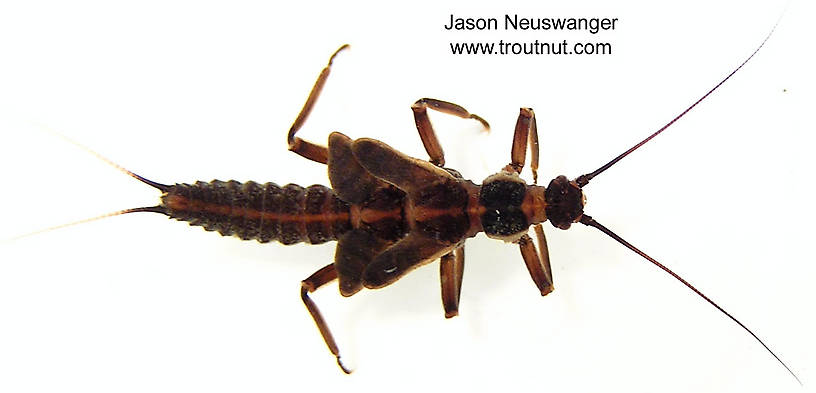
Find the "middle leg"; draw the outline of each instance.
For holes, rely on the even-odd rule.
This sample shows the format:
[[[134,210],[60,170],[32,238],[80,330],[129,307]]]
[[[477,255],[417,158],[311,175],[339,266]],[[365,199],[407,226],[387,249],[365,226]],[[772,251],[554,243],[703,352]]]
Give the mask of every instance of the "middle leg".
[[[441,167],[445,165],[444,154],[427,113],[427,109],[431,109],[465,119],[474,119],[478,121],[489,131],[489,124],[484,119],[477,115],[469,113],[466,109],[456,104],[440,100],[429,98],[421,98],[414,103],[411,107],[414,114],[415,123],[424,147],[430,157],[430,162]]]
[[[415,123],[424,147],[430,158],[430,162],[442,168],[445,164],[444,153],[436,135],[427,113],[427,109],[431,109],[465,119],[474,119],[478,121],[489,131],[489,123],[479,116],[468,112],[465,108],[453,103],[431,98],[423,98],[416,101],[411,107],[414,114]],[[443,256],[440,263],[441,296],[446,318],[451,318],[458,315],[458,310],[464,267],[464,245]]]

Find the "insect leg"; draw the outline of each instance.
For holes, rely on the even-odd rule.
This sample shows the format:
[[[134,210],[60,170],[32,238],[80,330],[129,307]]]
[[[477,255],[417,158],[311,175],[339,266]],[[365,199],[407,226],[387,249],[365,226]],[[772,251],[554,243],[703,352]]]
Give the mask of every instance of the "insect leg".
[[[537,183],[537,172],[539,161],[539,142],[537,130],[537,124],[533,108],[521,108],[515,129],[511,153],[511,161],[505,169],[521,173],[526,159],[526,151],[529,145],[531,152],[531,168],[533,176],[533,184]],[[553,281],[546,238],[541,225],[537,223],[535,230],[539,245],[540,252],[536,250],[531,238],[526,234],[518,241],[523,259],[533,280],[543,296],[553,291]]]
[[[521,108],[515,129],[511,154],[511,163],[504,169],[509,171],[511,170],[520,174],[525,164],[526,152],[529,143],[531,153],[531,168],[533,175],[534,184],[537,183],[537,172],[539,160],[539,148],[537,128],[534,111],[530,108]]]
[[[302,281],[301,294],[302,299],[318,328],[330,352],[336,357],[337,363],[342,370],[348,375],[352,372],[342,363],[338,347],[328,326],[314,301],[307,295],[324,285],[336,280],[338,276],[337,272],[333,264],[329,264]]]
[[[317,101],[322,90],[330,73],[330,69],[334,58],[341,51],[349,47],[349,45],[345,44],[335,51],[330,58],[326,66],[319,75],[303,107],[290,128],[287,137],[288,149],[308,159],[321,163],[327,164],[328,152],[326,147],[309,142],[295,136],[295,135],[305,122]]]
[[[464,245],[445,255],[441,259],[440,269],[441,289],[441,295],[446,318],[450,318],[458,315],[458,309],[463,275],[464,263]]]
[[[536,249],[530,236],[526,234],[521,237],[517,242],[520,247],[521,253],[531,277],[544,297],[553,290],[553,282],[546,242],[543,232],[540,225],[536,225],[536,234],[539,240],[539,245],[543,252],[540,254]]]
[[[414,114],[415,122],[423,144],[430,157],[430,162],[438,166],[444,166],[444,153],[434,131],[427,113],[428,108],[465,119],[473,119],[477,120],[487,129],[489,129],[489,125],[484,119],[477,115],[469,113],[466,109],[456,104],[440,100],[429,98],[421,98],[414,103],[411,107]]]
[[[550,264],[549,252],[547,243],[545,235],[541,224],[537,224],[533,227],[538,241],[538,249],[539,255],[543,269],[545,273],[549,280],[550,291],[554,290],[554,281],[552,272]]]

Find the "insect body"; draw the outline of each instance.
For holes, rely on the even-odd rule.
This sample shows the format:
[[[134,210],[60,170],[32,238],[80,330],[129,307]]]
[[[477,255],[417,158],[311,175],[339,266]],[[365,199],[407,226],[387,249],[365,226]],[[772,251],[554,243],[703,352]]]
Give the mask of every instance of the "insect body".
[[[558,175],[546,187],[536,186],[538,163],[538,134],[533,109],[521,108],[516,125],[510,163],[499,172],[488,177],[479,185],[464,179],[457,171],[443,167],[444,155],[427,114],[430,109],[487,124],[482,118],[453,103],[427,98],[420,99],[412,107],[418,131],[431,162],[410,157],[379,141],[365,138],[353,140],[338,132],[332,133],[325,148],[296,136],[311,111],[328,77],[333,59],[346,45],[335,52],[322,72],[287,137],[289,149],[304,157],[327,165],[332,187],[265,184],[214,181],[206,183],[163,185],[129,172],[131,176],[163,192],[160,205],[126,210],[121,213],[155,212],[227,235],[267,242],[275,240],[284,244],[338,242],[334,261],[303,281],[300,295],[342,371],[351,372],[341,361],[340,352],[327,324],[309,293],[337,279],[342,296],[352,296],[363,288],[381,288],[391,284],[417,267],[440,259],[441,294],[446,317],[457,316],[464,264],[464,241],[483,231],[489,237],[518,244],[529,274],[543,296],[553,291],[553,276],[541,223],[548,220],[558,229],[568,229],[574,222],[594,227],[667,272],[742,327],[761,344],[795,377],[792,371],[748,328],[682,278],[584,213],[585,198],[582,190],[592,179],[659,134],[703,100],[742,67],[761,46],[718,84],[662,128],[600,168],[572,180]],[[532,185],[526,184],[519,176],[525,164],[528,146],[531,151]],[[538,247],[527,233],[530,226],[534,226]]]
[[[156,212],[228,235],[265,242],[274,240],[286,244],[301,242],[314,244],[338,240],[335,261],[304,280],[301,295],[326,342],[340,364],[338,347],[309,293],[338,278],[341,293],[349,297],[363,288],[377,288],[389,285],[418,266],[441,258],[442,297],[446,317],[457,315],[464,260],[463,241],[483,231],[492,238],[517,243],[532,278],[543,296],[553,290],[553,280],[541,223],[548,219],[555,227],[566,229],[576,222],[597,228],[656,263],[583,213],[584,201],[582,188],[595,176],[665,129],[668,125],[597,171],[571,180],[559,175],[546,187],[526,184],[518,175],[525,164],[527,146],[531,147],[534,176],[538,165],[538,138],[534,112],[529,109],[522,109],[516,126],[511,161],[503,170],[478,184],[465,180],[455,171],[444,168],[444,158],[426,114],[428,108],[487,123],[457,105],[433,99],[420,99],[413,107],[418,130],[432,163],[409,157],[376,140],[366,139],[353,140],[339,133],[331,134],[326,148],[297,138],[295,134],[306,119],[328,75],[328,66],[321,75],[301,114],[295,122],[288,138],[290,149],[311,160],[328,164],[331,187],[264,184],[213,181],[208,183],[165,185],[136,177],[164,192],[161,205],[127,210]],[[526,233],[531,224],[538,237],[538,247]]]

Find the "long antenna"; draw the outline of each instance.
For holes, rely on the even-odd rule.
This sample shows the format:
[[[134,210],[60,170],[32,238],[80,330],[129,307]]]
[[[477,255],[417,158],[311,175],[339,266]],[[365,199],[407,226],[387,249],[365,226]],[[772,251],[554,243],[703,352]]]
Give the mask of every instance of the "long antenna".
[[[579,221],[583,224],[593,227],[599,230],[615,240],[652,263],[679,281],[741,327],[747,332],[769,352],[796,380],[801,385],[803,384],[798,377],[758,336],[745,325],[709,298],[687,281],[659,262],[635,247],[596,221],[590,216],[584,214]]]
[[[575,180],[580,187],[585,186],[594,177],[603,172],[634,151],[661,133],[685,115],[697,105],[705,99],[723,84],[738,71],[764,46],[775,30],[779,22],[777,22],[759,46],[754,51],[751,55],[746,58],[743,62],[716,85],[701,97],[666,124],[655,132],[646,138],[596,170],[590,173],[579,176]]]

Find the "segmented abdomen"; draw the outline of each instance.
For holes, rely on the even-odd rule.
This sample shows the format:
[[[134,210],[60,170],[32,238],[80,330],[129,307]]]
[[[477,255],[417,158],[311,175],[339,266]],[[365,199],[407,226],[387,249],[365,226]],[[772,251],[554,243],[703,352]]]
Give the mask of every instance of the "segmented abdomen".
[[[208,183],[199,181],[193,184],[176,184],[170,187],[162,197],[162,205],[171,218],[187,222],[191,225],[200,226],[209,231],[217,231],[225,236],[233,235],[245,240],[255,239],[262,243],[276,240],[284,244],[303,242],[318,244],[336,239],[351,228],[349,205],[337,197],[332,190],[321,185],[313,185],[306,188],[293,184],[280,187],[273,183],[260,184],[253,182],[221,181],[215,180]]]

